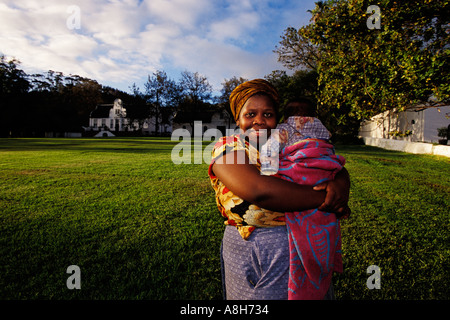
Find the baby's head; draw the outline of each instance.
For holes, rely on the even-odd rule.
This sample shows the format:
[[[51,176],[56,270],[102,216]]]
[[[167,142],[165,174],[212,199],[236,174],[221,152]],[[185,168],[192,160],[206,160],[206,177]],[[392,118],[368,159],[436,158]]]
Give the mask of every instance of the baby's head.
[[[316,108],[315,106],[309,99],[305,98],[296,98],[289,100],[284,109],[284,115],[285,119],[286,119],[292,116],[316,117]]]

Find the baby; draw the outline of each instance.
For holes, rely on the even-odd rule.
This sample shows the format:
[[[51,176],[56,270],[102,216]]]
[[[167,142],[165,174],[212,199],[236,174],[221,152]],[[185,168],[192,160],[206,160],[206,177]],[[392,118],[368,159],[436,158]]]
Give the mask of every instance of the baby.
[[[327,141],[330,139],[331,135],[327,129],[318,118],[315,117],[315,110],[311,102],[305,99],[296,99],[287,104],[284,112],[285,118],[285,122],[277,126],[277,130],[269,137],[267,142],[262,146],[260,158],[261,162],[261,174],[268,175],[273,175],[278,173],[280,152],[287,146],[291,146],[295,143],[305,139],[321,139]]]
[[[266,144],[262,146],[260,155],[261,165],[261,173],[267,175],[277,174],[281,178],[300,184],[314,186],[327,181],[333,180],[335,175],[343,168],[345,161],[343,157],[335,154],[334,147],[329,141],[331,135],[319,119],[315,118],[315,108],[308,100],[298,99],[287,104],[285,111],[285,122],[277,126],[277,130],[269,138]],[[323,299],[330,286],[333,272],[342,272],[342,265],[340,227],[339,221],[335,214],[313,209],[297,212],[285,212],[289,240],[290,256],[289,299]]]

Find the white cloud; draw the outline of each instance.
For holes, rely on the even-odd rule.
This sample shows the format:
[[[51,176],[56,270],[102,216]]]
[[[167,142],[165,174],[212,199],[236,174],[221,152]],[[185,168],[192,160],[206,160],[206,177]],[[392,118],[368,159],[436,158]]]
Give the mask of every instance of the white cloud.
[[[208,80],[215,90],[220,91],[222,82],[235,76],[241,76],[249,79],[263,76],[268,74],[273,70],[278,69],[276,56],[271,52],[263,54],[259,54],[248,52],[236,46],[218,42],[212,42],[207,39],[198,37],[194,35],[184,38],[178,45],[168,52],[175,66],[181,69],[200,73],[207,76]]]
[[[208,38],[213,39],[217,41],[224,41],[230,39],[240,42],[245,43],[247,42],[247,37],[249,36],[249,32],[255,30],[260,22],[259,16],[254,12],[240,12],[237,14],[226,18],[220,21],[216,22],[211,25],[210,30],[208,34]]]
[[[87,2],[80,7],[82,24],[81,32],[92,34],[108,34],[117,39],[134,35],[138,33],[142,22],[145,18],[145,15],[141,8],[137,5],[137,1],[116,1],[112,2],[100,1],[95,2]]]
[[[214,2],[206,0],[153,0],[143,2],[142,6],[147,7],[147,12],[151,19],[153,23],[164,24],[177,25],[188,29],[192,29],[196,27],[196,24],[199,19],[208,14],[211,9]]]
[[[42,46],[50,51],[48,52],[53,52],[63,57],[70,59],[82,58],[82,57],[90,55],[94,51],[97,46],[97,42],[93,39],[89,37],[83,35],[75,34],[64,34],[66,35],[61,35],[50,38],[46,45]]]
[[[256,0],[231,0],[218,2],[205,0],[44,0],[3,0],[0,4],[0,53],[20,59],[26,72],[43,72],[51,70],[88,77],[106,85],[111,85],[126,90],[133,82],[137,82],[156,70],[178,70],[178,74],[169,75],[174,78],[179,77],[179,72],[186,70],[203,73],[218,90],[223,79],[238,76],[249,78],[260,77],[280,68],[272,51],[283,29],[292,24],[288,19],[296,19],[295,13],[270,8],[267,2]],[[67,10],[71,6],[77,6],[80,10],[80,29],[71,29],[66,26],[74,11]],[[270,38],[267,31],[279,29],[276,39]],[[291,3],[289,8],[298,6],[297,1]],[[306,0],[313,5],[315,1]]]

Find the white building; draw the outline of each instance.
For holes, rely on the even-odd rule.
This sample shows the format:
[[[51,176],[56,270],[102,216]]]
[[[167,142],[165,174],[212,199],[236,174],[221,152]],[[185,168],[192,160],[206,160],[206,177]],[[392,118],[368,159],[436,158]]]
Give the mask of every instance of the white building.
[[[95,109],[91,112],[89,122],[89,127],[94,131],[98,131],[102,130],[109,131],[128,131],[130,128],[129,119],[126,118],[126,110],[123,106],[122,99],[116,99],[113,104],[103,104],[97,105]]]
[[[180,129],[184,129],[188,130],[191,135],[195,134],[200,137],[203,133],[209,129],[218,129],[224,136],[229,129],[235,130],[236,126],[235,122],[226,111],[217,109],[213,109],[196,113],[190,113],[181,111],[176,114],[173,120],[173,130]],[[191,127],[196,122],[201,122],[201,130],[195,130]]]
[[[377,115],[363,122],[360,128],[359,135],[364,138],[389,139],[403,140],[413,142],[421,142],[436,143],[443,138],[438,137],[438,128],[444,127],[448,127],[450,123],[450,106],[430,107],[418,106],[406,111],[397,113],[393,111],[387,111]]]
[[[152,117],[141,120],[132,120],[127,117],[127,112],[123,105],[122,99],[116,99],[113,104],[103,104],[97,105],[95,109],[91,112],[89,122],[89,127],[84,129],[88,131],[121,132],[129,132],[140,131],[145,135],[151,135],[156,133],[156,118]],[[162,112],[158,124],[159,129],[158,132],[164,134],[170,134],[172,131],[172,126],[169,112]],[[163,117],[169,120],[167,121],[163,121]]]

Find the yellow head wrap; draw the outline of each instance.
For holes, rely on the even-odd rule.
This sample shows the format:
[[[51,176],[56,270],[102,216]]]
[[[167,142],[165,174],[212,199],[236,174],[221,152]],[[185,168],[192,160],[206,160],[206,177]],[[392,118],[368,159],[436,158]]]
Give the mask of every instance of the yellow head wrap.
[[[279,98],[278,93],[276,89],[267,81],[263,79],[255,79],[241,84],[234,89],[230,95],[230,105],[231,111],[236,121],[239,117],[240,112],[242,108],[248,99],[255,94],[262,93],[268,95],[277,105]],[[277,108],[277,106],[274,107]]]

